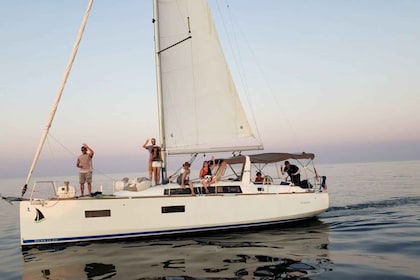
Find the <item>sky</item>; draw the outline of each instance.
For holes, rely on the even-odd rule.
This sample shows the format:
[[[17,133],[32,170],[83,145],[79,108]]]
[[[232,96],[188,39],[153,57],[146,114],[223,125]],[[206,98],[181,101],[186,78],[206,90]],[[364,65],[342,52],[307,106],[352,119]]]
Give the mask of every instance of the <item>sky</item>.
[[[386,160],[420,160],[420,41],[420,1],[414,0],[393,1],[389,0],[351,1],[346,0],[279,1],[209,0],[225,54],[246,111],[257,134],[268,152],[315,152],[320,163],[359,162]],[[101,0],[95,2],[74,64],[39,163],[34,175],[78,173],[75,164],[82,143],[88,143],[95,151],[94,164],[105,173],[146,170],[147,152],[141,148],[146,138],[158,137],[152,14],[152,0]],[[0,36],[2,44],[0,48],[0,155],[0,177],[26,177],[52,107],[88,3],[88,0],[36,1],[0,1]]]

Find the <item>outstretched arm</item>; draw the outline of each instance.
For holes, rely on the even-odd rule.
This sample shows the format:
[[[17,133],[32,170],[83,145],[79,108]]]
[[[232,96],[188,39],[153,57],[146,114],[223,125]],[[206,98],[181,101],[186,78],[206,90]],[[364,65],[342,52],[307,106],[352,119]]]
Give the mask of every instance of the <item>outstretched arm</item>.
[[[215,167],[215,159],[213,155],[211,159],[212,161],[212,165],[209,166],[210,170],[212,171]]]
[[[146,140],[142,147],[146,149],[146,145],[148,144],[149,140],[150,139],[146,139]]]

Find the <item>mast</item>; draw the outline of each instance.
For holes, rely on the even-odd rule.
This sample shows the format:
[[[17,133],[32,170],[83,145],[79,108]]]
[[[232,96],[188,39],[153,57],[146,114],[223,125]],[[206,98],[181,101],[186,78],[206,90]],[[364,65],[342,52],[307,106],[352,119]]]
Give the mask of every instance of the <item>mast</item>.
[[[93,0],[90,0],[87,7],[82,23],[79,30],[77,38],[67,65],[64,73],[62,79],[60,86],[57,93],[56,98],[51,111],[45,127],[44,132],[41,137],[40,141],[29,171],[26,179],[24,187],[22,189],[22,198],[25,193],[27,189],[27,186],[30,180],[42,150],[47,137],[56,112],[63,92],[77,53],[84,31],[90,12],[91,8],[93,4]]]
[[[166,147],[165,130],[164,121],[163,102],[162,87],[161,72],[160,49],[159,23],[159,5],[158,0],[153,0],[153,12],[154,34],[155,56],[156,79],[158,111],[159,131],[159,135],[161,151],[162,161],[162,184],[167,183],[166,158]]]

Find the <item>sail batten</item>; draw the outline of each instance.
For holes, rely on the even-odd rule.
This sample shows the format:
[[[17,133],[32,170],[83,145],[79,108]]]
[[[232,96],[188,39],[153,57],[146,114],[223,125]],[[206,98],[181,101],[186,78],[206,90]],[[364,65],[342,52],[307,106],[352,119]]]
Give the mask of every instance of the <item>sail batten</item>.
[[[159,49],[162,99],[164,129],[163,133],[164,145],[168,153],[180,153],[201,152],[210,150],[231,151],[233,147],[232,143],[246,139],[248,144],[244,145],[245,150],[261,149],[261,145],[252,132],[238,95],[221,47],[207,2],[203,0],[159,0],[157,6],[159,18]]]

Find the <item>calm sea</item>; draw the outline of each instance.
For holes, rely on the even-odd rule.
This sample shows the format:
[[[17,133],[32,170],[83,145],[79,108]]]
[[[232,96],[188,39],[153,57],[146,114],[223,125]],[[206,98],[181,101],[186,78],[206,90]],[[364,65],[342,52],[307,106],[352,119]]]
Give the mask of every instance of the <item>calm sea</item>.
[[[420,279],[420,161],[406,161],[324,165],[317,166],[320,173],[329,176],[327,180],[331,202],[331,208],[316,220],[287,227],[280,227],[257,231],[226,233],[171,239],[159,239],[112,243],[90,243],[59,247],[47,250],[32,249],[22,253],[19,243],[18,205],[10,205],[4,201],[0,201],[0,271],[1,279],[138,279],[153,278],[176,279],[206,278],[218,279],[239,278],[248,279]],[[2,196],[18,196],[24,179],[0,179],[0,188]]]

